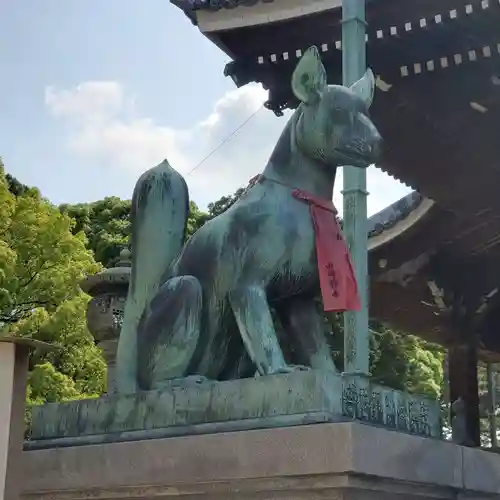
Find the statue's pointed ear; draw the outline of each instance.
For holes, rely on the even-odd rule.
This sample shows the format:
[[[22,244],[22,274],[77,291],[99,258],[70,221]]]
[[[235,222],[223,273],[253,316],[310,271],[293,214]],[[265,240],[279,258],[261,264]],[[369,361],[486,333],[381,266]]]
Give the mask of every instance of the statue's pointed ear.
[[[371,69],[368,69],[363,77],[359,80],[350,86],[350,89],[357,95],[363,99],[368,107],[370,107],[373,101],[375,88],[375,78],[373,73]]]
[[[306,50],[295,69],[292,78],[292,89],[296,97],[305,104],[310,104],[318,100],[327,84],[327,76],[325,68],[322,62],[317,48],[313,46]]]

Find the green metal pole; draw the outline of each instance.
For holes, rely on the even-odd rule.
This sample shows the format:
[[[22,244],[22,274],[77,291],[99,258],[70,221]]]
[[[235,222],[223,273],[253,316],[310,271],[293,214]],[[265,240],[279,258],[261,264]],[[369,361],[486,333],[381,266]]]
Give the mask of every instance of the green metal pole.
[[[343,170],[343,215],[345,236],[352,255],[356,272],[362,304],[362,309],[358,312],[348,312],[344,314],[344,373],[350,373],[369,374],[369,345],[368,312],[367,209],[367,195],[366,170],[346,165]],[[342,45],[343,85],[349,86],[364,76],[366,69],[366,27],[365,0],[343,0],[342,7]]]

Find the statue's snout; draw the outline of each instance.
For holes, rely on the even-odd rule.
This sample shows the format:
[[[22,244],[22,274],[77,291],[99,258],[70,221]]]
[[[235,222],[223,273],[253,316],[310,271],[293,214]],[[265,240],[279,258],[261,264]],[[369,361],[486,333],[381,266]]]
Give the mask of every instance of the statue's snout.
[[[368,116],[361,116],[361,122],[363,123],[364,131],[363,135],[364,137],[364,146],[366,153],[366,155],[372,163],[376,162],[380,159],[382,152],[383,141],[382,137],[377,128]]]

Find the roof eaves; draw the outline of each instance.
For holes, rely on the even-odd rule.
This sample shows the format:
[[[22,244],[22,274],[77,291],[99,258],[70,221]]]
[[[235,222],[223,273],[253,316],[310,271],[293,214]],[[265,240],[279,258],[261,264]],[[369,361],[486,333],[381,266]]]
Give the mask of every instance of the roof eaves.
[[[184,12],[189,13],[198,10],[209,10],[216,11],[224,8],[231,9],[240,6],[246,6],[251,7],[257,2],[254,0],[170,0],[172,4],[183,10]],[[265,3],[270,3],[275,0],[256,0]]]
[[[415,190],[404,197],[368,218],[368,237],[370,238],[380,234],[384,231],[389,229],[399,222],[407,218],[422,202],[425,198]]]

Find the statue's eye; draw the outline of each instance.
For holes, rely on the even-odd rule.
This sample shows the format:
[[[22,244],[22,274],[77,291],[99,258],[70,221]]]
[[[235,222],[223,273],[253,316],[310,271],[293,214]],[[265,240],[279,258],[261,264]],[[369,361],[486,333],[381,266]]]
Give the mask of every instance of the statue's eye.
[[[351,112],[347,110],[339,108],[335,108],[333,111],[333,116],[335,121],[341,122],[344,123],[348,123],[352,122],[352,116],[353,116]]]

